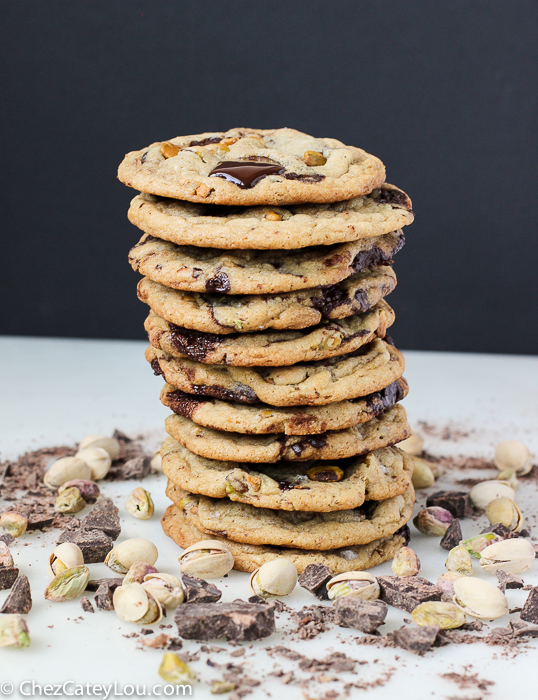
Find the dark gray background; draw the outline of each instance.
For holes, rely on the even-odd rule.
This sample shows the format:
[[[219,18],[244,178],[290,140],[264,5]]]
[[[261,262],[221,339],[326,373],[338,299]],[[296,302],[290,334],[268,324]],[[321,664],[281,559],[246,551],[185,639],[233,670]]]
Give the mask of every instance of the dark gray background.
[[[2,123],[2,255],[0,332],[6,334],[125,338],[141,338],[146,307],[135,299],[136,276],[127,263],[127,252],[140,235],[125,217],[133,192],[116,181],[116,169],[125,152],[178,135],[242,126],[267,128],[291,126],[318,136],[331,136],[366,149],[384,159],[389,179],[411,195],[418,216],[407,232],[408,243],[395,260],[400,285],[389,299],[398,313],[392,336],[404,348],[519,353],[538,352],[537,293],[537,57],[538,3],[534,0],[383,0],[279,1],[207,0],[203,2],[96,0],[1,1]]]

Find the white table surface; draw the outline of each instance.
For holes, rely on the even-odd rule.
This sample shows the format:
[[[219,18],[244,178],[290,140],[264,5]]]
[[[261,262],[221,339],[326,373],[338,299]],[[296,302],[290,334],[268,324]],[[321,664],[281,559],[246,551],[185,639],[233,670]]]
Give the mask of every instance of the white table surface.
[[[155,449],[164,435],[163,421],[168,412],[158,400],[162,379],[154,377],[143,357],[144,342],[37,339],[0,337],[0,460],[14,458],[26,450],[58,444],[76,443],[87,434],[111,434],[115,427],[131,435],[143,433]],[[407,352],[407,376],[411,392],[405,403],[412,426],[423,420],[434,427],[426,437],[426,449],[437,455],[491,456],[499,439],[521,439],[538,455],[538,357]],[[140,628],[120,621],[113,613],[83,614],[78,601],[56,605],[45,601],[41,593],[47,584],[46,560],[59,531],[26,534],[11,547],[18,567],[29,576],[35,602],[28,619],[33,644],[26,650],[0,649],[0,695],[6,682],[14,684],[13,697],[20,697],[18,685],[27,679],[43,685],[73,681],[77,684],[145,684],[149,695],[153,684],[161,682],[157,674],[163,651],[138,648],[137,640],[123,636]],[[361,633],[337,628],[306,642],[291,642],[277,631],[286,620],[280,616],[274,637],[254,644],[240,661],[250,664],[252,677],[271,670],[276,663],[286,669],[297,668],[297,664],[267,656],[264,647],[281,643],[319,660],[334,650],[369,663],[357,666],[355,680],[372,681],[389,672],[390,681],[376,688],[352,691],[351,697],[408,699],[437,698],[492,698],[537,697],[538,641],[530,641],[528,652],[507,659],[497,647],[452,645],[420,658],[404,651],[355,645],[354,640]],[[123,538],[145,536],[159,546],[159,570],[177,573],[178,547],[162,533],[158,520],[168,504],[164,495],[165,477],[153,474],[143,483],[155,498],[156,516],[150,521],[138,521],[128,515],[121,504],[135,483],[104,483],[102,491],[120,506]],[[422,560],[424,575],[434,581],[444,568],[444,551],[413,529],[413,545]],[[246,697],[255,699],[269,697],[304,698],[303,689],[270,678]],[[205,653],[192,665],[200,680],[193,686],[192,697],[210,698],[208,682],[222,678],[220,670],[207,666]],[[487,693],[474,687],[461,689],[438,674],[461,671],[465,668],[494,683]],[[225,600],[248,597],[248,575],[234,572],[218,583]],[[536,512],[537,492],[531,483],[519,489],[517,498],[525,513]],[[319,602],[299,587],[285,602],[296,608]],[[322,698],[329,689],[342,689],[338,683],[323,682],[305,689],[306,696]],[[401,626],[404,614],[390,607],[385,632]],[[454,441],[442,437],[446,425],[469,434]],[[510,607],[520,605],[526,595],[522,591],[508,591]],[[478,532],[482,523],[464,521],[464,536]],[[104,564],[90,565],[93,578],[108,574]],[[232,661],[225,652],[211,657],[216,662]],[[535,570],[523,578],[536,586],[538,577]],[[185,641],[184,650],[197,650],[200,643]],[[376,573],[390,573],[389,564],[377,568]],[[0,591],[0,606],[8,595]],[[344,681],[354,676],[342,674]]]

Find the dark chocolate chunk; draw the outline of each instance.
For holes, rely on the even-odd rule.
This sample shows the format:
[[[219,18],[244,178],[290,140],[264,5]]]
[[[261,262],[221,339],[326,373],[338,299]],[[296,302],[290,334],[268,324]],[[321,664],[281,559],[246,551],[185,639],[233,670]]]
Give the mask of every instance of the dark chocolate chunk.
[[[186,575],[182,575],[182,579],[185,595],[186,603],[204,604],[205,603],[214,603],[220,600],[222,593],[216,586],[202,579]]]
[[[145,478],[150,473],[151,467],[150,468],[151,457],[146,455],[139,455],[128,460],[121,466],[116,471],[118,477],[124,480],[135,479],[140,480]]]
[[[420,627],[403,627],[393,632],[393,638],[396,644],[406,650],[416,654],[422,654],[432,647],[436,640],[441,627],[431,625]]]
[[[96,592],[94,599],[98,611],[109,611],[114,610],[113,599],[113,594],[116,586],[111,586],[108,584],[105,578]]]
[[[54,508],[45,508],[40,512],[36,511],[28,515],[28,521],[27,530],[39,530],[52,525],[57,514],[54,510]]]
[[[404,540],[404,546],[407,546],[409,544],[411,537],[410,529],[408,525],[406,524],[394,533],[393,537],[396,536],[401,536]]]
[[[80,603],[82,608],[84,612],[94,613],[95,611],[92,603],[88,597],[85,596],[80,599]]]
[[[523,579],[516,575],[502,570],[496,570],[495,574],[499,582],[499,589],[504,592],[507,589],[516,589],[521,588],[525,585]]]
[[[493,533],[503,539],[511,539],[518,538],[519,534],[509,529],[508,527],[501,523],[483,529],[480,534]]]
[[[441,539],[439,543],[441,548],[446,550],[450,550],[457,546],[463,538],[461,528],[460,522],[458,518],[454,518],[448,527]]]
[[[202,405],[212,403],[210,399],[197,398],[180,390],[177,389],[166,393],[166,399],[168,403],[168,407],[172,409],[174,413],[187,418],[191,418],[195,410]]]
[[[106,578],[89,580],[85,590],[92,592],[96,592],[102,586],[106,586],[113,591],[118,587],[123,584],[123,578],[117,577],[110,578]]]
[[[4,534],[0,536],[0,541],[9,546],[15,541],[15,539],[11,534],[7,533]]]
[[[177,608],[174,617],[180,636],[186,639],[206,640],[215,639],[223,639],[238,641],[251,641],[264,638],[273,633],[275,628],[274,608],[269,605],[259,605],[243,602],[217,603],[182,605]]]
[[[121,534],[121,527],[117,508],[109,498],[101,498],[90,513],[80,521],[80,528],[83,530],[99,530],[103,532],[114,540]]]
[[[333,573],[328,566],[321,564],[310,564],[305,569],[303,573],[299,576],[298,581],[299,585],[307,590],[321,600],[328,600],[328,596],[326,586],[327,582],[333,577]]]
[[[325,175],[320,174],[316,173],[310,174],[286,173],[284,173],[284,177],[289,180],[294,180],[303,182],[308,183],[314,183],[319,182],[325,179]]]
[[[479,620],[475,620],[469,621],[465,623],[457,629],[463,631],[475,631],[479,632],[483,629],[484,623]]]
[[[219,272],[211,278],[207,279],[205,285],[206,291],[209,293],[213,293],[217,292],[226,294],[230,291],[231,287],[230,281],[228,275],[223,272]]]
[[[440,491],[432,494],[426,499],[426,507],[434,506],[438,506],[446,509],[456,518],[462,519],[468,517],[474,513],[473,508],[468,493],[460,491]]]
[[[535,624],[538,624],[538,586],[534,586],[530,591],[522,610],[520,614],[520,618],[525,621]]]
[[[106,555],[114,548],[114,543],[112,539],[100,530],[80,530],[82,529],[70,530],[69,528],[63,531],[56,543],[71,542],[77,544],[82,551],[85,564],[92,563],[104,562]]]
[[[226,161],[218,164],[209,174],[209,177],[220,177],[238,186],[243,189],[252,188],[262,179],[271,174],[279,174],[283,173],[284,169],[280,164],[273,162],[235,161]]]
[[[21,574],[15,581],[8,596],[0,610],[0,613],[7,614],[28,614],[32,607],[32,599],[30,585],[26,575]]]
[[[347,596],[341,596],[336,599],[335,604],[336,614],[337,612],[336,622],[339,626],[344,627],[354,628],[366,633],[372,633],[376,631],[378,627],[384,623],[388,611],[388,607],[384,602],[376,600],[363,600]]]
[[[379,204],[388,204],[395,208],[403,208],[408,211],[412,211],[411,201],[407,195],[402,191],[395,189],[381,188],[375,190],[368,196],[375,200]]]
[[[197,361],[203,361],[209,352],[213,350],[225,340],[225,336],[220,336],[216,334],[198,331],[181,327],[175,324],[169,323],[170,331],[170,339],[173,346],[180,352]],[[237,337],[237,333],[227,337]]]
[[[387,576],[379,576],[377,580],[381,590],[380,595],[380,599],[388,604],[406,611],[411,612],[421,603],[429,601],[440,601],[443,593],[442,589],[429,581],[417,576],[409,577]]]
[[[19,574],[19,568],[12,566],[2,566],[0,569],[0,590],[5,590],[10,589],[17,578]]]

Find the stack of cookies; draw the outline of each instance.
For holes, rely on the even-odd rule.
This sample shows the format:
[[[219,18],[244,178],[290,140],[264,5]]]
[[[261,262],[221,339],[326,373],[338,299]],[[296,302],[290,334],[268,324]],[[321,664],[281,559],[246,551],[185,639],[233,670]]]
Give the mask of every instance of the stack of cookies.
[[[129,254],[131,266],[142,274],[137,296],[150,307],[145,326],[151,344],[145,358],[165,380],[160,400],[174,412],[165,421],[169,436],[162,445],[162,468],[168,479],[167,494],[173,502],[162,519],[164,529],[182,548],[204,539],[224,539],[234,555],[236,568],[247,572],[280,555],[292,560],[300,573],[310,563],[325,563],[336,573],[367,568],[391,559],[407,538],[405,525],[413,512],[412,461],[394,445],[411,435],[404,409],[397,403],[407,394],[403,358],[386,334],[395,317],[385,298],[397,284],[391,260],[404,244],[402,227],[412,222],[411,201],[404,192],[385,182],[385,169],[380,159],[333,139],[318,139],[291,129],[264,130],[233,129],[228,132],[179,137],[127,154],[119,169],[119,180],[141,192],[131,203],[129,219],[145,233]]]

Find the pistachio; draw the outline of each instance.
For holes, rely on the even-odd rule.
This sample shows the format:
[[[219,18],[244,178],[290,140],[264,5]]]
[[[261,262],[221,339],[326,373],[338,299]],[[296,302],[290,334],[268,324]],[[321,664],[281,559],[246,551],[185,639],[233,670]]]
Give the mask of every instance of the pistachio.
[[[175,609],[184,601],[185,595],[181,582],[178,578],[170,574],[158,573],[150,573],[145,577],[143,585],[144,589],[153,595],[156,600],[167,609]]]
[[[78,451],[75,456],[76,458],[81,459],[90,467],[91,473],[91,479],[94,481],[102,480],[108,473],[111,467],[112,460],[108,452],[103,447],[93,446]]]
[[[489,503],[494,500],[501,497],[506,497],[513,500],[515,496],[515,491],[507,482],[496,480],[491,480],[478,483],[472,488],[469,494],[471,500],[474,506],[480,509],[485,510]]]
[[[83,499],[87,502],[96,500],[100,494],[99,486],[94,481],[80,479],[76,479],[63,483],[58,489],[58,493],[61,494],[67,489],[75,486],[79,491]]]
[[[475,578],[462,577],[454,582],[454,603],[460,606],[465,613],[471,616],[479,619],[490,620],[498,619],[508,613],[508,603],[506,597],[502,591],[496,586],[481,579]]]
[[[224,543],[217,540],[203,540],[185,549],[178,559],[181,572],[188,575],[204,579],[213,578],[217,578],[226,575],[233,568],[234,562],[233,556],[228,546]]]
[[[99,435],[88,435],[80,443],[78,449],[81,451],[91,447],[99,447],[105,449],[108,453],[112,461],[118,459],[120,451],[120,445],[118,439]]]
[[[490,502],[486,508],[486,515],[490,523],[493,525],[501,523],[513,531],[519,531],[523,525],[523,516],[517,505],[509,498],[505,497],[500,497]]]
[[[417,606],[411,613],[412,620],[419,626],[435,625],[443,629],[453,629],[462,626],[466,621],[466,616],[464,611],[457,605],[451,602],[433,601],[427,601]]]
[[[152,471],[162,473],[162,458],[160,454],[160,452],[156,452],[152,458],[150,462],[150,467]]]
[[[278,212],[270,211],[265,214],[264,218],[267,220],[274,221],[282,221],[282,217]]]
[[[480,559],[482,550],[492,544],[501,540],[499,536],[494,533],[490,532],[481,534],[460,542],[460,545],[464,546],[469,552],[472,558]]]
[[[326,586],[329,599],[334,600],[343,596],[361,599],[362,600],[376,600],[380,594],[380,587],[375,576],[367,572],[358,571],[340,574],[329,580]]]
[[[90,575],[89,569],[86,566],[82,565],[66,569],[54,577],[54,578],[45,590],[45,599],[57,602],[63,602],[74,599],[80,596],[85,589]]]
[[[30,646],[30,639],[28,627],[23,617],[18,614],[4,614],[0,616],[0,647],[7,647],[24,648]]]
[[[421,567],[420,565],[420,561],[416,553],[410,547],[404,546],[399,549],[393,559],[392,564],[392,572],[397,576],[407,577],[410,576],[414,576],[419,573]]]
[[[161,154],[167,159],[176,156],[179,152],[181,150],[179,146],[168,142],[162,142],[160,148]]]
[[[134,562],[129,569],[123,580],[123,585],[136,582],[142,584],[146,575],[158,573],[158,570],[145,562]]]
[[[19,513],[13,512],[5,512],[0,517],[0,525],[4,531],[14,537],[20,537],[26,530],[28,525],[28,521],[26,517]]]
[[[136,487],[128,496],[124,504],[125,509],[135,518],[144,520],[149,519],[154,515],[154,505],[149,492],[141,487]]]
[[[211,694],[222,694],[231,692],[236,689],[237,686],[238,685],[230,681],[213,681],[211,688]]]
[[[135,538],[126,540],[112,549],[108,554],[105,560],[105,564],[114,571],[125,575],[134,562],[144,562],[153,566],[157,560],[158,556],[158,551],[154,544],[147,540],[142,538]]]
[[[398,443],[398,447],[409,455],[416,456],[420,455],[422,453],[424,445],[424,441],[422,437],[417,433],[413,433],[410,437]]]
[[[507,469],[500,471],[496,479],[497,480],[507,483],[516,492],[519,487],[519,481],[515,471],[511,469]]]
[[[510,469],[521,475],[529,473],[532,468],[533,457],[528,449],[522,442],[513,440],[509,440],[499,442],[495,450],[494,462],[497,468],[501,471],[506,469]]]
[[[334,482],[342,480],[344,477],[344,473],[342,469],[336,466],[318,466],[308,469],[306,472],[307,477],[311,480],[321,482]]]
[[[533,565],[535,558],[535,552],[533,547],[530,542],[521,538],[514,538],[501,541],[490,545],[481,553],[480,562],[481,568],[488,573],[495,574],[496,570],[500,570],[514,574],[518,574],[529,570]]]
[[[447,510],[438,506],[433,506],[422,509],[413,520],[413,525],[422,533],[429,536],[443,536],[453,520],[453,515]]]
[[[11,567],[14,565],[14,561],[10,551],[7,545],[2,541],[0,541],[0,567]]]
[[[304,160],[306,165],[313,166],[321,166],[326,164],[327,160],[325,156],[322,153],[314,151],[306,151],[304,154]]]
[[[283,557],[279,557],[271,561],[267,562],[254,571],[250,578],[250,587],[253,593],[264,598],[289,595],[295,588],[297,581],[297,571],[295,565],[290,561]]]
[[[464,576],[473,576],[472,561],[471,556],[466,547],[462,545],[458,545],[450,551],[447,559],[445,565],[448,571],[452,571],[463,575]]]
[[[118,617],[124,621],[133,622],[141,625],[154,624],[158,622],[162,619],[163,613],[162,607],[149,592],[145,590],[141,584],[136,582],[121,585],[116,588],[113,595],[113,603],[114,609]]]
[[[54,508],[57,512],[70,514],[79,512],[85,508],[86,503],[82,497],[78,487],[69,487],[63,491],[57,498],[55,502]]]
[[[239,137],[228,137],[220,141],[220,144],[223,145],[229,146],[235,144],[239,139]]]
[[[191,681],[196,680],[196,674],[190,669],[188,665],[184,662],[173,652],[166,652],[164,656],[158,672],[162,679],[169,683],[182,684]]]
[[[55,461],[45,473],[44,478],[45,485],[52,489],[56,489],[68,481],[76,479],[91,480],[91,468],[82,460],[75,457],[65,457]]]
[[[434,484],[435,480],[435,475],[427,461],[415,456],[412,456],[414,467],[412,477],[412,482],[415,489],[419,489],[428,488]]]
[[[53,551],[49,558],[48,567],[51,579],[58,575],[64,571],[84,564],[84,559],[82,551],[78,545],[69,542],[65,542],[57,546]]]
[[[442,600],[447,601],[445,600],[451,601],[453,600],[454,592],[454,581],[457,579],[462,577],[463,575],[458,573],[454,571],[446,571],[437,579],[436,585],[443,590]]]

